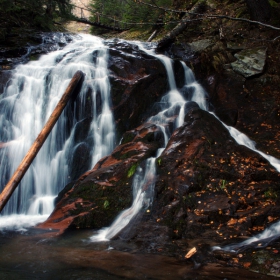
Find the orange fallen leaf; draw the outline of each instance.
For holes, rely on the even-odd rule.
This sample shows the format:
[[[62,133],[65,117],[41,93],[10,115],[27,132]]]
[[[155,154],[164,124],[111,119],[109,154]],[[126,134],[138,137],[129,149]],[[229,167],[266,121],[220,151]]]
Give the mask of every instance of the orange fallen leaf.
[[[251,266],[251,263],[250,262],[247,262],[243,263],[243,265],[246,269],[247,268]]]
[[[197,251],[196,247],[193,247],[185,256],[186,260],[187,259],[193,256]]]

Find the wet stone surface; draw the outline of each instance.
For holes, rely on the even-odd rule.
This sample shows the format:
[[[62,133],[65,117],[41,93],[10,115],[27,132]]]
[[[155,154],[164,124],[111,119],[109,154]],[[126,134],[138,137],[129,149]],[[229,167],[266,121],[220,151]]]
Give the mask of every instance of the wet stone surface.
[[[238,241],[258,233],[279,219],[279,175],[271,165],[258,154],[236,143],[225,128],[213,115],[199,109],[192,103],[185,117],[184,124],[172,134],[168,144],[161,156],[156,160],[157,172],[155,180],[156,185],[153,204],[133,226],[133,231],[121,233],[138,253],[154,253],[148,259],[160,255],[160,266],[166,261],[174,265],[178,274],[178,279],[190,279],[192,273],[198,279],[206,279],[210,276],[221,280],[221,274],[228,279],[235,279],[237,275],[243,275],[244,279],[254,279],[256,274],[239,269],[249,268],[260,273],[278,275],[279,268],[278,249],[275,242],[268,250],[241,252],[242,255],[219,252],[213,253],[211,247],[218,244],[223,246]],[[101,159],[94,168],[71,183],[67,187],[59,196],[55,210],[47,221],[39,227],[56,229],[61,232],[50,232],[50,236],[60,234],[68,229],[87,228],[98,229],[109,225],[120,211],[128,207],[132,203],[131,191],[132,175],[138,166],[142,166],[145,159],[155,154],[158,148],[163,146],[163,138],[159,129],[144,121],[156,111],[154,105],[167,89],[165,70],[161,63],[142,53],[137,53],[130,44],[118,42],[110,51],[110,78],[112,85],[112,102],[120,143],[110,155]],[[246,80],[229,69],[222,74],[218,73],[203,72],[201,67],[198,75],[209,92],[209,105],[225,123],[233,125],[253,138],[264,152],[279,156],[279,113],[279,100],[268,80],[275,86],[278,80],[269,73],[251,80]],[[80,267],[89,267],[92,263],[80,265],[85,259],[74,260],[62,259],[64,263]],[[90,252],[77,248],[74,253],[87,259],[93,256]],[[185,260],[184,256],[195,245],[199,251],[189,260]],[[145,275],[161,278],[156,274],[155,264],[151,262],[154,267],[149,269]],[[204,62],[193,57],[193,69],[198,69]],[[132,257],[130,253],[121,259],[121,253],[117,253],[113,256],[124,261]],[[68,249],[63,248],[57,255],[63,257],[69,253]],[[185,273],[186,269],[195,267],[204,268]],[[119,265],[109,271],[118,274]],[[121,277],[133,277],[127,270]],[[178,111],[174,110],[169,119],[175,118]],[[104,270],[105,262],[96,265]],[[167,269],[166,273],[174,273],[173,269]],[[178,66],[177,71],[180,77],[181,71]],[[260,92],[260,85],[265,85]],[[88,152],[81,150],[82,155]],[[264,277],[259,273],[258,278]]]

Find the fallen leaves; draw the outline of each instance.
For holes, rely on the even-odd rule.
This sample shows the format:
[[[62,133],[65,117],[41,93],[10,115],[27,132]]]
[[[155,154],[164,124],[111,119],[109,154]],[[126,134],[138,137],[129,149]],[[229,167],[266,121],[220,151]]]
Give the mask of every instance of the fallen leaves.
[[[251,266],[251,262],[247,262],[243,263],[244,268],[249,268]]]
[[[197,251],[196,247],[193,247],[185,256],[186,259],[188,259],[192,257]]]

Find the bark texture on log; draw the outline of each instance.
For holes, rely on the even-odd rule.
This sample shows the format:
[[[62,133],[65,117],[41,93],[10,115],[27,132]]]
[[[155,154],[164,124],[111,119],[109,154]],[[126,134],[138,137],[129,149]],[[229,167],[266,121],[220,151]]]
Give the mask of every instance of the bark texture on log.
[[[10,198],[12,194],[20,182],[26,172],[39,151],[58,119],[70,98],[72,94],[75,90],[82,82],[84,78],[84,73],[81,71],[77,71],[71,80],[67,88],[47,122],[22,161],[12,177],[5,187],[0,195],[0,213]]]
[[[185,30],[188,25],[189,21],[194,18],[194,13],[199,13],[203,12],[203,10],[206,4],[206,1],[198,1],[196,5],[194,5],[192,9],[183,17],[179,24],[158,42],[157,46],[156,51],[160,52],[174,42],[175,38]]]

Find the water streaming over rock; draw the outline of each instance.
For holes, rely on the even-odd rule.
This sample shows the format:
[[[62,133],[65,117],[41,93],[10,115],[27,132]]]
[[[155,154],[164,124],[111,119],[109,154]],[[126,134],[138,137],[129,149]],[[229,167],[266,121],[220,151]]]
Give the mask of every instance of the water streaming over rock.
[[[114,122],[110,106],[110,86],[108,77],[107,62],[108,55],[107,48],[99,38],[83,35],[80,40],[76,40],[61,50],[42,56],[39,60],[17,67],[0,100],[0,124],[2,129],[0,141],[8,144],[0,152],[0,183],[3,187],[15,170],[53,110],[76,70],[82,70],[86,75],[81,91],[77,100],[68,106],[15,193],[0,218],[0,228],[13,226],[17,224],[19,228],[33,225],[45,219],[53,207],[53,199],[57,194],[70,180],[74,180],[85,171],[93,166],[98,160],[112,151],[115,144],[115,133]],[[146,121],[158,126],[163,133],[166,145],[174,129],[182,125],[184,121],[188,103],[192,101],[198,104],[201,109],[207,110],[207,94],[197,82],[191,70],[182,62],[185,73],[185,85],[180,90],[177,88],[172,67],[172,60],[163,55],[158,55],[138,42],[140,49],[160,60],[165,67],[168,75],[169,90],[160,102],[161,111]],[[163,149],[159,149],[156,157],[148,158],[144,167],[138,167],[133,180],[133,203],[131,207],[120,214],[111,227],[101,230],[99,234],[90,238],[94,241],[107,240],[113,238],[138,216],[149,208],[153,201],[155,178],[155,159],[162,153]],[[238,144],[244,145],[262,155],[279,171],[280,167],[280,161],[257,150],[254,143],[247,136],[233,128],[224,124]],[[256,237],[258,241],[270,231],[269,238],[279,235],[279,227],[277,223],[273,228]],[[169,125],[170,121],[174,124],[171,131]],[[254,238],[246,242],[254,242]],[[78,161],[82,157],[82,164]]]
[[[18,67],[14,70],[12,78],[8,83],[0,101],[0,122],[1,130],[0,141],[8,144],[0,150],[0,185],[2,189],[16,169],[51,114],[74,74],[78,70],[85,72],[85,80],[76,101],[68,104],[39,153],[5,208],[0,219],[0,228],[8,224],[12,225],[11,220],[14,216],[14,223],[20,227],[19,218],[25,223],[22,215],[28,215],[29,225],[33,225],[32,220],[41,221],[53,210],[53,200],[58,193],[70,180],[74,180],[84,172],[89,169],[102,157],[108,154],[113,150],[115,143],[115,132],[113,116],[110,110],[110,87],[107,66],[108,52],[101,39],[87,35],[82,35],[63,49],[44,55],[40,59]],[[82,169],[78,158],[82,158]]]
[[[175,129],[182,125],[184,121],[184,117],[186,112],[185,108],[187,103],[191,101],[196,102],[201,109],[208,111],[207,101],[207,93],[196,80],[191,70],[182,62],[185,73],[185,84],[181,90],[178,90],[175,80],[172,64],[172,60],[165,56],[155,54],[153,50],[145,48],[144,45],[138,42],[140,49],[157,58],[162,61],[167,73],[170,90],[162,97],[161,104],[161,111],[146,121],[157,125],[164,132],[165,147],[173,131],[169,130],[168,122],[171,121],[167,118],[170,116],[174,116],[174,112],[178,112],[177,117],[173,122],[174,123],[173,128]],[[134,221],[136,217],[150,206],[153,200],[154,188],[154,182],[147,185],[147,178],[155,178],[156,174],[155,163],[155,158],[151,158],[147,160],[145,171],[142,170],[142,168],[138,168],[132,185],[133,193],[133,203],[131,207],[123,211],[116,219],[110,227],[100,230],[98,234],[91,237],[91,240],[95,242],[109,240],[114,237],[123,230],[127,226]],[[255,148],[255,143],[252,141],[244,134],[232,127],[228,126],[223,123],[237,143],[243,145],[260,154],[265,158],[280,172],[280,161],[273,157],[265,154]],[[158,149],[157,158],[161,154],[164,149]],[[271,231],[279,235],[280,231],[275,232],[275,228]],[[212,112],[210,112],[218,119],[220,119]],[[251,239],[255,242],[255,237]]]
[[[185,113],[185,105],[190,101],[195,101],[205,110],[207,109],[206,100],[206,94],[202,87],[197,83],[191,70],[183,63],[182,63],[185,73],[185,82],[184,89],[180,92],[176,85],[172,63],[174,62],[169,58],[163,55],[155,54],[153,49],[147,49],[139,42],[140,49],[160,60],[165,67],[167,74],[169,85],[169,90],[162,98],[160,102],[161,109],[160,112],[148,119],[147,122],[158,126],[163,133],[165,142],[163,146],[166,146],[169,138],[174,130],[183,124]],[[160,148],[157,152],[156,157],[152,157],[146,160],[144,171],[140,166],[136,171],[132,185],[133,195],[133,203],[131,207],[123,211],[116,219],[110,227],[100,230],[98,234],[91,237],[91,240],[95,242],[109,240],[113,238],[127,226],[135,221],[137,217],[141,216],[151,205],[153,201],[156,170],[155,165],[156,159],[163,152],[164,148]],[[191,89],[192,93],[186,99],[182,93],[188,90]],[[173,128],[171,131],[168,123],[173,122]],[[178,112],[176,118],[174,119],[175,112]]]

